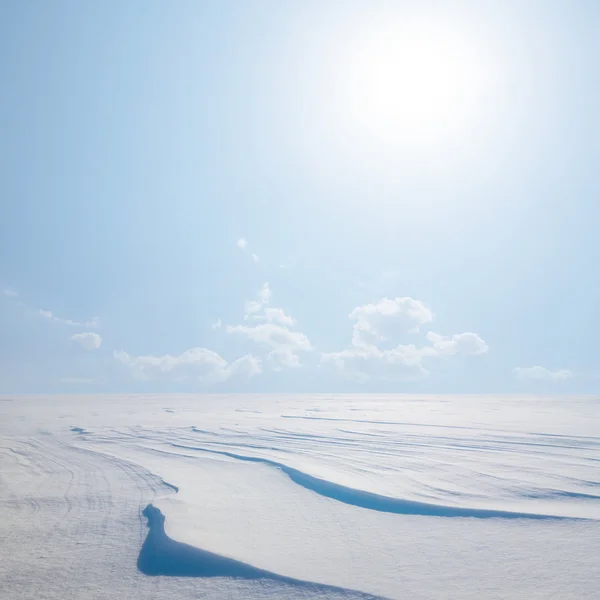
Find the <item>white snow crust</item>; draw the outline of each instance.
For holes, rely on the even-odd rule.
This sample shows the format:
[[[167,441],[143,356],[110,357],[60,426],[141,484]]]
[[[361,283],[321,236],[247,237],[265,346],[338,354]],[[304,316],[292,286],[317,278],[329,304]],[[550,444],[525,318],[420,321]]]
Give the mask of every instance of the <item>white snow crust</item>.
[[[225,599],[283,598],[504,599],[598,599],[600,576],[600,399],[589,397],[338,395],[259,395],[97,396],[0,397],[0,502],[4,517],[0,522],[0,587],[3,599],[98,599],[190,598]],[[150,528],[142,511],[149,503],[164,515],[164,528]],[[216,564],[214,573],[205,565]]]

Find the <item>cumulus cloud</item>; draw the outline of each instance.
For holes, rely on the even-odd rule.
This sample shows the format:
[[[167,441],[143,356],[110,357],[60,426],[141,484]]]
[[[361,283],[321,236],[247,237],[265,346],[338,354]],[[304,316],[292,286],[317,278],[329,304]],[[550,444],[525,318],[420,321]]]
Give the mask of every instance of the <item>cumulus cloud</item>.
[[[254,342],[270,348],[277,349],[284,348],[302,351],[311,351],[312,347],[309,340],[306,335],[300,332],[292,331],[286,327],[271,323],[264,323],[253,326],[246,326],[242,325],[234,326],[227,326],[226,331],[230,333],[242,335]]]
[[[276,371],[285,367],[295,368],[300,366],[299,353],[312,351],[312,345],[305,334],[289,329],[296,323],[283,309],[270,306],[272,294],[269,284],[265,282],[258,292],[255,299],[246,303],[244,319],[250,323],[242,325],[229,325],[225,328],[220,318],[210,326],[214,329],[224,328],[227,333],[242,337],[256,345],[258,354],[247,354],[230,363],[214,351],[199,347],[189,349],[178,355],[146,355],[134,356],[122,350],[114,352],[114,357],[118,362],[127,367],[136,378],[146,380],[154,379],[187,380],[195,380],[207,385],[224,382],[234,378],[243,378],[248,379],[262,372],[263,362]]]
[[[259,291],[257,295],[258,300],[251,300],[246,303],[244,319],[247,320],[264,321],[279,324],[288,327],[295,325],[295,321],[291,316],[287,315],[283,309],[269,306],[272,294],[268,282],[265,282]]]
[[[295,320],[290,316],[286,314],[282,308],[277,308],[267,307],[264,311],[264,319],[269,322],[273,323],[277,323],[284,326],[291,327],[295,325]]]
[[[271,301],[272,293],[268,282],[265,282],[261,288],[258,293],[259,301],[264,305],[266,305]]]
[[[416,380],[429,374],[422,363],[423,351],[412,345],[399,345],[391,350],[383,350],[373,345],[371,346],[352,347],[338,352],[322,354],[321,361],[334,367],[349,379],[363,384],[372,379],[388,381],[403,381]]]
[[[567,380],[573,378],[573,373],[568,370],[561,370],[553,371],[541,366],[532,366],[534,367],[516,368],[512,371],[518,379],[525,380],[549,381],[554,382]]]
[[[434,317],[433,312],[422,302],[409,297],[397,297],[393,299],[383,298],[375,303],[371,303],[357,307],[350,313],[349,318],[354,321],[353,332],[353,345],[357,347],[369,346],[375,343],[385,340],[397,330],[408,330],[412,332],[418,332],[421,326],[432,321]]]
[[[348,316],[353,323],[351,346],[339,352],[324,353],[320,356],[322,363],[330,365],[350,379],[360,382],[376,379],[394,381],[415,379],[428,375],[428,370],[425,365],[427,361],[461,354],[466,355],[479,355],[488,352],[488,347],[484,340],[476,333],[468,332],[446,336],[429,331],[426,336],[427,343],[420,346],[414,344],[398,343],[404,336],[417,334],[422,327],[434,320],[434,313],[422,302],[409,297],[398,297],[393,299],[383,298],[377,302],[356,307]]]
[[[251,355],[246,355],[230,363],[215,352],[204,348],[197,347],[189,349],[178,355],[167,354],[162,356],[147,355],[143,356],[132,356],[123,350],[114,352],[115,359],[128,367],[136,378],[144,380],[167,378],[179,381],[192,379],[206,385],[224,382],[235,377],[249,379],[262,371],[261,360]]]
[[[300,332],[291,330],[297,322],[281,308],[270,306],[272,294],[269,284],[265,282],[257,294],[256,299],[246,302],[244,320],[251,321],[250,325],[226,326],[226,332],[241,336],[258,345],[269,350],[266,360],[274,369],[279,370],[283,367],[300,367],[300,360],[298,352],[309,352],[313,349],[307,336]]]
[[[292,368],[296,368],[301,367],[301,364],[299,355],[289,348],[281,347],[271,351],[267,356],[267,360],[271,363],[272,367],[275,371],[281,371],[283,367]]]
[[[257,264],[259,263],[259,256],[257,254],[253,253],[252,255],[251,253],[251,257],[254,263]]]
[[[102,342],[102,337],[98,334],[94,332],[85,332],[83,333],[78,333],[71,336],[71,339],[79,343],[82,347],[86,349],[91,350],[99,348]]]
[[[445,336],[432,332],[428,332],[426,337],[432,343],[432,347],[439,356],[452,356],[458,354],[477,355],[486,353],[489,349],[488,346],[480,336],[475,333],[467,332],[450,336]]]

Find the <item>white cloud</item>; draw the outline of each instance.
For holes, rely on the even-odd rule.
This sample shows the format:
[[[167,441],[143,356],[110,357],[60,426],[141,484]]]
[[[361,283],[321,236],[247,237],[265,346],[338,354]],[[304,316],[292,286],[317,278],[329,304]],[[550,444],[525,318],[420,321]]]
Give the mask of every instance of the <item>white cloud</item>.
[[[223,382],[237,376],[248,379],[262,372],[261,360],[251,355],[246,355],[230,363],[215,352],[204,348],[192,348],[179,355],[147,356],[132,356],[122,350],[114,352],[115,359],[128,367],[136,378],[147,380],[151,379],[168,378],[179,380],[193,379],[205,384],[213,384]]]
[[[97,316],[87,321],[76,321],[71,319],[59,317],[49,310],[40,309],[29,306],[26,303],[19,299],[19,293],[11,287],[3,289],[4,295],[15,299],[15,303],[19,306],[23,308],[26,314],[33,314],[48,320],[68,326],[86,328],[99,328],[99,320]]]
[[[247,248],[248,244],[247,240],[244,238],[240,238],[236,243],[237,247],[241,249],[241,250],[245,252]],[[252,261],[257,265],[260,261],[258,254],[254,253],[250,254]]]
[[[303,351],[307,352],[313,350],[310,342],[306,335],[300,332],[291,331],[286,327],[270,323],[265,323],[254,326],[227,326],[226,332],[241,335],[258,344],[274,349],[281,349],[283,348],[298,351]]]
[[[412,380],[428,375],[428,371],[424,364],[426,360],[453,356],[458,354],[475,355],[487,353],[488,346],[478,334],[468,332],[446,336],[431,332],[427,333],[426,338],[429,343],[419,347],[414,344],[398,344],[398,338],[417,333],[422,326],[434,320],[434,313],[422,302],[409,297],[398,297],[394,299],[384,298],[377,302],[356,307],[349,315],[350,320],[354,321],[351,346],[339,352],[325,353],[321,355],[321,361],[326,364],[330,364],[347,377],[359,382],[365,382],[372,378],[384,380]]]
[[[38,315],[49,320],[59,323],[75,327],[82,327],[97,328],[99,325],[99,321],[97,317],[93,317],[92,319],[88,321],[80,322],[69,319],[62,318],[55,315],[50,311],[39,309],[37,312]]]
[[[486,353],[489,347],[479,335],[471,332],[467,332],[450,336],[445,336],[432,332],[428,332],[426,337],[432,344],[433,348],[438,356],[452,356],[458,354],[477,355]]]
[[[263,307],[262,303],[257,301],[247,301],[245,309],[245,314],[244,319],[246,320],[252,317],[257,313],[261,311]]]
[[[227,333],[243,337],[263,349],[258,356],[248,354],[230,364],[215,352],[204,348],[192,348],[176,356],[168,354],[161,356],[132,356],[122,350],[114,353],[115,359],[129,368],[135,377],[142,379],[169,378],[176,380],[187,379],[195,379],[206,384],[222,382],[236,376],[244,376],[248,378],[261,372],[262,368],[262,358],[273,370],[280,370],[284,367],[294,368],[301,367],[299,353],[312,351],[312,345],[305,334],[290,329],[295,323],[294,319],[285,313],[284,309],[270,306],[272,294],[269,284],[265,282],[257,293],[256,299],[246,303],[244,319],[250,322],[246,325],[229,325],[224,328]],[[213,329],[223,328],[223,322],[219,319],[211,325]]]
[[[258,299],[246,302],[244,320],[260,324],[247,325],[227,326],[226,332],[243,336],[254,343],[270,350],[266,358],[267,362],[272,365],[275,370],[279,370],[283,367],[297,367],[301,366],[298,352],[309,352],[313,349],[307,336],[300,332],[290,330],[296,324],[295,320],[285,313],[284,309],[270,306],[272,295],[268,282],[265,282],[257,294]]]
[[[265,282],[262,287],[260,291],[258,292],[258,296],[263,305],[265,305],[269,303],[272,296],[272,293],[269,286],[268,282]]]
[[[260,311],[273,310],[268,308],[272,294],[268,282],[265,282],[257,294],[258,300],[251,300],[246,303],[244,320],[247,320],[251,318],[260,319],[264,319],[265,315],[259,315]],[[274,310],[280,310],[279,308]]]
[[[99,334],[92,332],[86,332],[82,333],[78,333],[71,336],[71,339],[77,342],[86,349],[90,350],[99,348],[102,342],[102,338]]]
[[[518,368],[513,369],[513,372],[517,378],[524,380],[552,381],[556,382],[573,378],[573,373],[568,370],[563,370],[551,371],[548,369],[541,366],[532,366],[534,367]]]
[[[422,302],[409,297],[398,297],[393,299],[383,298],[376,303],[372,303],[356,307],[348,317],[355,322],[353,328],[353,345],[357,347],[369,346],[376,342],[386,340],[390,334],[386,331],[391,328],[391,323],[394,323],[393,330],[408,330],[412,332],[417,332],[421,326],[433,320],[434,316],[433,312]]]
[[[360,383],[364,383],[371,379],[375,379],[391,381],[402,381],[413,380],[429,375],[422,363],[423,351],[412,345],[400,345],[391,350],[382,350],[375,346],[352,347],[339,352],[322,354],[321,361],[326,364],[330,364],[347,377]]]
[[[283,367],[294,368],[298,368],[302,366],[300,362],[300,357],[289,348],[279,348],[271,351],[267,356],[267,360],[273,365],[273,369],[277,371],[281,371]]]
[[[350,314],[350,318],[357,321],[364,320],[368,320],[374,315],[380,315],[390,317],[405,315],[417,325],[421,325],[433,320],[434,316],[433,312],[422,302],[409,297],[397,297],[393,299],[383,298],[374,304],[372,303],[356,307]]]
[[[276,323],[285,326],[291,327],[295,325],[295,320],[290,316],[285,314],[284,310],[281,308],[275,308],[267,307],[264,311],[264,318],[267,322]]]

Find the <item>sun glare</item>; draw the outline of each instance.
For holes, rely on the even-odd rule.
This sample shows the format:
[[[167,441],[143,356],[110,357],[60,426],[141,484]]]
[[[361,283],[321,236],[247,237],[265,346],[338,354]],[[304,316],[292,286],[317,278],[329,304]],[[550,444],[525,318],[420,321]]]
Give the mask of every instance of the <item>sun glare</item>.
[[[337,98],[342,99],[344,118],[353,126],[358,126],[377,136],[417,143],[438,142],[445,136],[459,133],[480,105],[487,73],[481,58],[481,50],[462,36],[455,33],[433,28],[401,28],[387,27],[364,39],[359,39],[346,56],[339,72]]]

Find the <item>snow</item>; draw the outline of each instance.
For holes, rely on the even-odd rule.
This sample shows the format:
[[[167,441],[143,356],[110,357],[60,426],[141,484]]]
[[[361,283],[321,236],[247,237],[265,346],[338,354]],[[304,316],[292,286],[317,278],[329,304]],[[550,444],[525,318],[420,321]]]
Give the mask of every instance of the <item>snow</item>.
[[[600,400],[590,397],[313,395],[184,395],[176,396],[126,396],[0,397],[0,502],[5,517],[0,523],[0,587],[4,597],[17,599],[173,598],[248,599],[260,598],[537,599],[597,598],[600,537]]]

